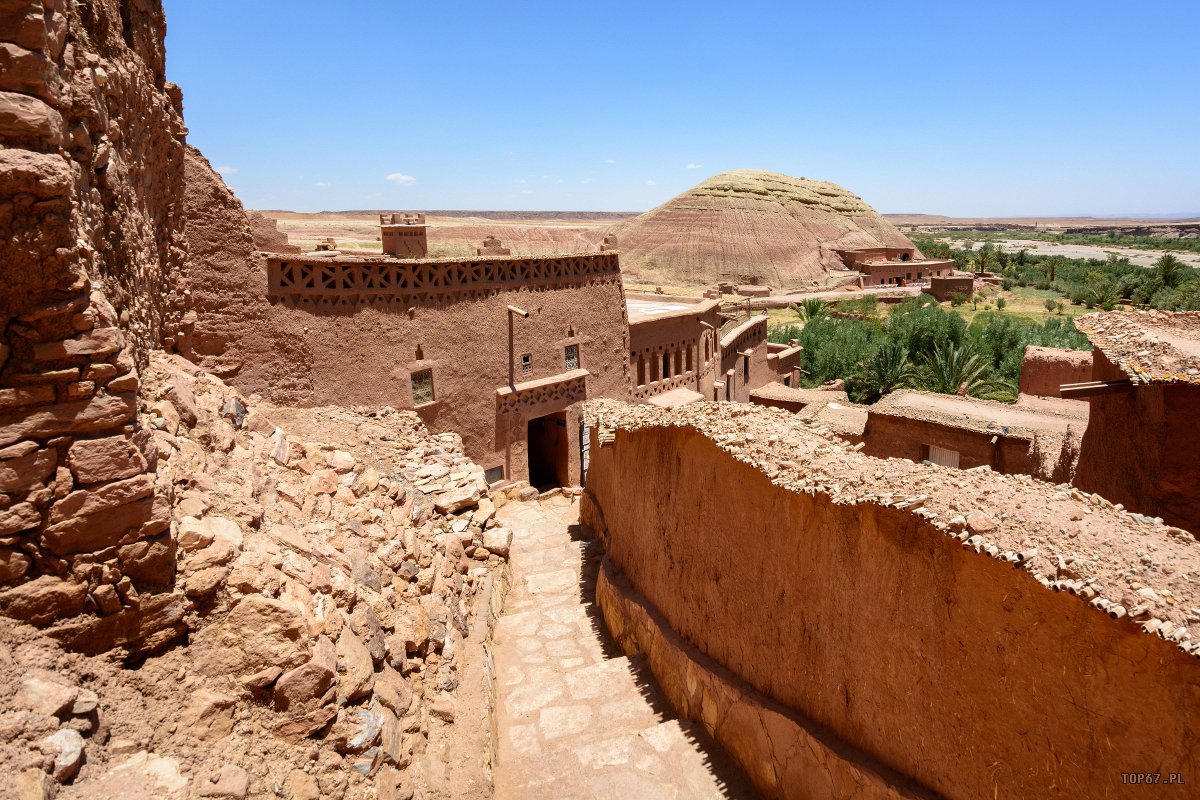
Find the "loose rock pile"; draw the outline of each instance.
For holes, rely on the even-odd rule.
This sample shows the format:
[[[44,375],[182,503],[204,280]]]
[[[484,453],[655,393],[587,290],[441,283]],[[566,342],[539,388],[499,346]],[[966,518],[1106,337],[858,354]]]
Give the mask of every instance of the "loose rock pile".
[[[0,622],[0,695],[15,698],[0,718],[0,762],[20,777],[23,796],[48,797],[61,782],[70,796],[97,796],[119,787],[122,796],[171,797],[408,797],[428,786],[422,756],[431,730],[456,718],[463,645],[473,625],[489,623],[475,615],[504,564],[511,535],[494,524],[495,505],[480,469],[464,457],[456,434],[430,435],[413,413],[337,411],[369,427],[388,450],[375,461],[325,442],[290,436],[225,384],[180,358],[157,353],[143,376],[144,424],[151,429],[158,484],[171,501],[168,546],[179,562],[177,578],[160,596],[176,614],[188,644],[148,658],[143,643],[100,657],[64,652],[48,636],[9,621]],[[99,624],[140,603],[138,591],[118,581],[113,594],[93,592]],[[121,668],[115,656],[123,653],[137,669]]]
[[[779,409],[736,404],[697,403],[672,411],[596,399],[585,406],[585,418],[596,427],[600,445],[613,441],[620,431],[668,425],[693,428],[742,461],[753,465],[782,487],[811,494],[822,493],[838,504],[872,503],[909,511],[977,553],[1004,560],[1030,573],[1047,588],[1072,593],[1113,618],[1127,620],[1199,657],[1200,644],[1188,629],[1200,625],[1200,547],[1192,533],[1163,524],[1163,520],[1126,512],[1122,506],[1064,484],[1049,484],[1024,475],[1002,475],[985,468],[962,470],[895,459],[868,458],[818,424]]]

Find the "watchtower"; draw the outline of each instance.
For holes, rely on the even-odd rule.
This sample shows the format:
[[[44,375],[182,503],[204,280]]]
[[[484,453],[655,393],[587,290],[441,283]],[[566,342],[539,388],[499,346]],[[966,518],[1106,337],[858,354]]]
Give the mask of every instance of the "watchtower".
[[[428,253],[427,230],[424,214],[402,213],[380,214],[382,249],[385,254],[400,258],[425,258]]]

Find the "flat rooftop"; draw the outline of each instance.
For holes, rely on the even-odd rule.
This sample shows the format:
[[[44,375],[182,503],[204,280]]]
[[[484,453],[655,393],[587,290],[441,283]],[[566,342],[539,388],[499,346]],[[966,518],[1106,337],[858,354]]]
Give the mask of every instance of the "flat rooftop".
[[[1181,382],[1200,384],[1200,312],[1139,311],[1089,313],[1075,318],[1075,325],[1106,358],[1125,372],[1133,382],[1143,383]]]
[[[889,395],[870,407],[870,413],[921,421],[984,433],[1028,438],[1034,432],[1065,433],[1069,426],[1080,432],[1087,422],[1087,409],[1070,401],[1061,401],[1062,405],[1054,406],[1043,403],[1036,406],[1010,404],[968,397],[911,391],[899,391]]]
[[[626,303],[630,322],[688,309],[689,305],[681,302],[657,301],[627,296]]]

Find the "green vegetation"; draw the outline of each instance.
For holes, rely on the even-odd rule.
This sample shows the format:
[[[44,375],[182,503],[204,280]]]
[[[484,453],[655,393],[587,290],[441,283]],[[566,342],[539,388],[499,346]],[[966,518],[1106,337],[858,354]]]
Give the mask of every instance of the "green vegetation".
[[[1076,244],[1083,245],[1125,247],[1129,248],[1181,252],[1200,252],[1200,239],[1173,238],[1143,235],[1129,235],[1120,233],[1116,228],[1102,234],[1058,233],[1047,231],[1008,230],[1002,232],[986,231],[949,231],[938,235],[960,239],[974,239],[988,241],[999,238],[1043,241],[1060,244]]]
[[[885,319],[879,318],[871,298],[869,312],[856,311],[851,319],[823,314],[802,325],[787,325],[770,330],[770,341],[784,343],[796,338],[802,347],[800,366],[804,385],[815,386],[839,378],[845,379],[851,398],[857,402],[874,402],[889,392],[904,387],[955,394],[964,383],[969,394],[990,399],[1013,400],[1026,345],[1081,349],[1089,349],[1089,344],[1066,317],[1050,317],[1039,323],[1020,315],[981,310],[969,324],[960,313],[944,308],[928,295],[920,295],[893,306]],[[859,310],[867,307],[863,301],[849,301]]]
[[[1008,288],[1026,287],[1053,292],[1089,309],[1113,309],[1125,299],[1134,305],[1164,310],[1200,310],[1200,271],[1189,266],[1170,254],[1163,255],[1152,269],[1133,265],[1127,259],[1114,256],[1104,259],[1073,259],[1060,256],[1035,256],[1024,251],[1014,254],[995,249],[986,259]],[[974,263],[980,251],[969,253],[928,237],[917,237],[913,240],[927,256],[941,258],[954,258],[957,266]]]

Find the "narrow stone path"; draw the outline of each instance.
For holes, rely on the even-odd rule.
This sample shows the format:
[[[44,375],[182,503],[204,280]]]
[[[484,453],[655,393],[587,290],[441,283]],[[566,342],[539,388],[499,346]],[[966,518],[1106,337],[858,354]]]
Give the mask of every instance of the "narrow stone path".
[[[679,720],[658,693],[641,657],[624,657],[609,638],[593,602],[594,580],[600,557],[599,546],[590,541],[590,531],[579,524],[577,500],[558,496],[528,503],[512,502],[498,510],[499,521],[514,531],[510,557],[514,580],[495,632],[494,657],[498,683],[498,751],[495,772],[495,797],[501,800],[616,800],[753,797],[742,778],[699,727]]]

